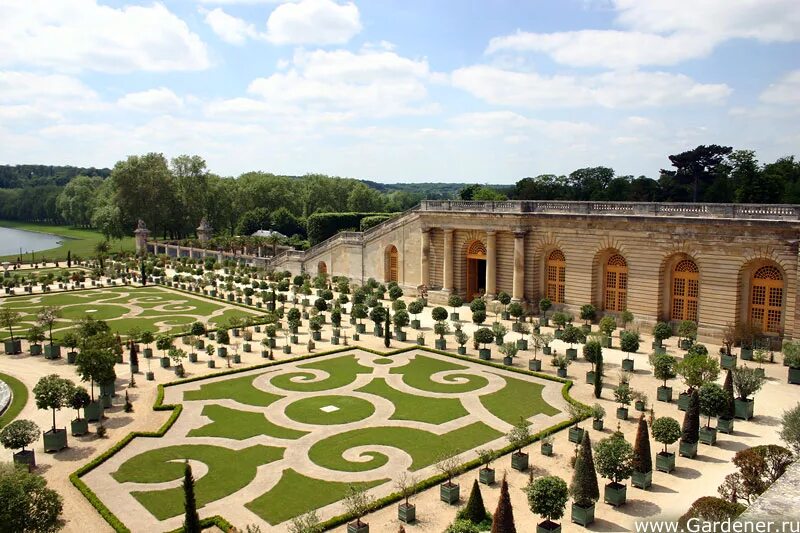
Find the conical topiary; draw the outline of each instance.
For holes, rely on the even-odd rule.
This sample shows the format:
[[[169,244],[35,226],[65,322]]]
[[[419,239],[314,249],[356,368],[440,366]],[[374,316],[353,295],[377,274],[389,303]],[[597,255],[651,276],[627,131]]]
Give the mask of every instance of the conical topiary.
[[[733,419],[735,415],[735,410],[733,380],[731,369],[728,369],[726,375],[723,388],[727,397],[727,401],[725,407],[720,415],[721,418],[729,419]]]
[[[601,397],[603,384],[602,383],[603,368],[604,366],[602,352],[597,355],[595,362],[595,368],[594,391],[594,396],[599,399]]]
[[[184,519],[183,530],[186,533],[200,533],[202,529],[197,511],[196,500],[194,490],[194,481],[191,466],[187,460],[185,463],[183,487],[184,493],[185,521]]]
[[[690,395],[688,406],[684,416],[682,430],[681,441],[688,444],[693,444],[699,442],[700,413],[699,400],[699,394],[697,389],[693,389]]]
[[[634,471],[642,473],[647,473],[652,471],[652,460],[648,425],[643,414],[639,420],[639,424],[634,445],[633,465]]]
[[[570,491],[574,501],[580,507],[587,508],[594,504],[599,498],[600,494],[594,462],[589,432],[585,430],[581,443],[575,465]]]
[[[488,518],[488,514],[486,510],[479,486],[478,481],[474,480],[471,492],[467,503],[464,509],[459,513],[458,518],[468,520],[475,524],[479,524]]]
[[[516,533],[513,514],[513,509],[510,500],[507,481],[504,475],[501,487],[500,496],[496,510],[493,517],[491,533]]]

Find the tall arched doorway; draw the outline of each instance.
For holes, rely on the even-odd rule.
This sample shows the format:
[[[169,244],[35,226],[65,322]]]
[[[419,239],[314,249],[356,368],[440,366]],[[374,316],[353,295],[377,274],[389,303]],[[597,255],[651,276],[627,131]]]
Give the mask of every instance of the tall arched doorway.
[[[561,304],[565,302],[565,275],[566,261],[563,252],[558,249],[554,249],[548,256],[546,264],[546,290],[547,298],[554,304]]]
[[[328,269],[326,264],[324,261],[320,261],[317,266],[317,274],[320,275],[327,275],[328,273]]]
[[[385,282],[399,282],[398,265],[398,251],[395,245],[391,245],[386,249],[384,262],[385,268]]]
[[[678,262],[673,269],[672,274],[671,292],[670,315],[670,320],[675,321],[690,320],[696,322],[698,321],[699,275],[699,270],[695,262],[690,259],[683,259]]]
[[[622,312],[627,308],[627,294],[628,272],[627,262],[623,256],[619,254],[615,254],[610,256],[605,265],[604,282],[604,309],[607,311]]]
[[[779,333],[781,329],[784,289],[784,281],[782,273],[776,266],[767,265],[759,268],[754,272],[751,281],[751,286],[748,317],[751,323],[766,333]]]
[[[475,240],[468,244],[466,252],[466,272],[467,276],[466,283],[467,288],[466,293],[467,301],[471,301],[476,297],[483,295],[486,289],[486,248],[484,243],[479,240]]]

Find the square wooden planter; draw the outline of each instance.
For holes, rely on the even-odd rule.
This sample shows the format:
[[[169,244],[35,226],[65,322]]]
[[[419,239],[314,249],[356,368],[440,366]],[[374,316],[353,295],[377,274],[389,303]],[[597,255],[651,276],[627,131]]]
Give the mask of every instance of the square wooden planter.
[[[672,387],[659,386],[657,389],[657,400],[663,402],[671,402],[672,400],[673,391]]]
[[[467,350],[465,346],[459,346],[457,349],[457,353],[460,355],[467,355]]]
[[[7,355],[16,355],[21,353],[21,341],[16,339],[14,341],[8,340],[4,341],[4,350]]]
[[[647,490],[652,484],[652,477],[653,473],[652,471],[646,472],[641,472],[633,471],[631,479],[632,486],[645,490]]]
[[[523,471],[527,470],[529,463],[529,454],[522,452],[514,452],[511,456],[511,464],[512,468],[519,471]]]
[[[736,367],[737,360],[736,356],[730,356],[723,354],[720,357],[720,364],[721,368],[726,369],[732,369]]]
[[[534,371],[537,372],[541,371],[541,360],[535,359],[537,360],[531,359],[533,360],[529,360],[528,366],[530,371]]]
[[[29,349],[31,357],[32,356],[38,356],[42,354],[42,345],[36,344],[32,344],[34,345],[30,345]]]
[[[486,485],[492,485],[495,481],[495,470],[491,468],[481,468],[479,471],[479,482]]]
[[[604,420],[601,418],[595,418],[597,419],[593,419],[592,424],[593,429],[598,431],[602,431],[604,427]]]
[[[800,368],[791,368],[791,366],[788,370],[788,384],[800,384]]]
[[[679,395],[677,404],[680,411],[687,411],[689,402],[690,398],[690,395],[686,393],[680,393]]]
[[[447,346],[446,339],[442,339],[439,338],[435,339],[435,348],[438,350],[446,350]]]
[[[604,486],[604,502],[616,507],[625,504],[626,498],[627,486],[619,483],[610,483]]]
[[[25,451],[20,451],[13,454],[13,463],[21,465],[27,465],[29,473],[35,466],[36,468],[35,453],[33,450],[23,450]]]
[[[103,408],[102,404],[99,400],[95,400],[85,407],[84,411],[84,415],[87,420],[91,422],[99,421],[103,415]]]
[[[553,445],[552,443],[548,443],[542,442],[540,446],[540,450],[541,454],[548,457],[553,455]]]
[[[517,349],[520,350],[527,350],[528,348],[528,340],[518,339],[516,342]]]
[[[576,443],[580,443],[583,437],[584,429],[579,427],[570,427],[568,433],[568,438],[569,442]]]
[[[624,407],[618,407],[616,410],[616,415],[617,419],[622,420],[627,420],[628,418],[628,408]]]
[[[734,418],[718,418],[717,423],[717,428],[716,426],[717,431],[723,433],[728,434],[732,434],[734,430]]]
[[[699,430],[699,442],[705,444],[713,446],[716,442],[717,438],[717,431],[715,428],[705,427],[701,427]]]
[[[567,369],[565,368],[558,368],[557,371],[557,376],[561,378],[567,378]]]
[[[537,533],[561,533],[561,528],[560,524],[547,520],[537,524],[537,528],[536,529]]]
[[[656,470],[667,473],[671,473],[675,468],[675,454],[670,452],[659,452],[656,456]]]
[[[458,503],[460,496],[459,485],[451,482],[447,482],[440,485],[440,500],[451,505]]]
[[[415,513],[416,509],[414,504],[407,504],[403,503],[398,506],[398,519],[405,523],[412,523],[416,520]]]
[[[586,384],[594,385],[595,379],[595,374],[597,374],[593,371],[587,371],[585,376],[586,382]]]
[[[44,346],[44,353],[46,359],[57,359],[61,357],[61,347],[58,345],[52,345],[48,344]]]
[[[576,360],[577,358],[577,349],[573,348],[568,348],[567,350],[566,348],[566,353],[567,359],[572,360]]]
[[[735,413],[735,417],[745,420],[750,420],[754,415],[754,400],[752,399],[743,400],[737,397],[734,401]]]
[[[683,457],[691,458],[695,458],[697,455],[698,442],[691,443],[680,441],[679,446],[679,454]]]
[[[88,433],[88,420],[81,418],[71,420],[71,432],[73,436],[80,436],[84,435]]]
[[[362,522],[352,522],[347,524],[347,533],[369,533],[369,524]]]
[[[622,369],[625,371],[632,372],[634,369],[634,360],[629,358],[626,358],[622,359]]]
[[[491,350],[482,348],[480,349],[479,350],[479,358],[482,360],[491,360]]]
[[[51,429],[43,433],[44,446],[45,452],[57,452],[67,447],[67,433],[66,428],[58,428],[54,431]]]
[[[571,511],[571,521],[585,527],[594,522],[595,504],[588,507],[582,507],[572,502]]]

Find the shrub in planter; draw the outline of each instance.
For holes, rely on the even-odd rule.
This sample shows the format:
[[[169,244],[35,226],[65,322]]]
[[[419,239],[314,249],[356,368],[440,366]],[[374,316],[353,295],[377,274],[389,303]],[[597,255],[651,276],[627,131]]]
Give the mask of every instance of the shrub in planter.
[[[732,369],[733,377],[733,384],[736,391],[737,395],[734,401],[736,418],[748,420],[754,416],[754,401],[750,396],[754,395],[763,385],[765,379],[756,372],[756,370],[745,365]]]
[[[555,353],[551,359],[551,364],[557,368],[557,375],[562,378],[566,378],[567,374],[567,369],[572,361],[565,356],[567,355]]]
[[[13,328],[21,321],[21,314],[17,311],[8,307],[2,307],[0,310],[0,326],[8,330],[10,338],[4,341],[4,350],[7,355],[15,355],[21,353],[21,341],[15,338]]]
[[[663,451],[659,452],[656,456],[656,469],[663,472],[670,473],[675,468],[675,454],[668,451],[667,446],[675,443],[681,437],[681,428],[679,423],[675,419],[668,417],[661,417],[654,420],[652,426],[652,431],[654,439],[658,442],[664,445]]]
[[[720,368],[717,361],[709,357],[707,350],[703,344],[694,344],[689,350],[682,360],[675,365],[675,369],[678,374],[683,377],[684,383],[688,390],[700,388],[704,383],[716,381],[719,375]]]
[[[450,315],[450,321],[459,321],[459,314],[456,310],[463,305],[463,299],[459,296],[453,293],[448,299],[447,305],[453,309],[452,313]],[[436,320],[436,318],[433,319]]]
[[[628,420],[628,405],[630,405],[632,398],[632,392],[633,392],[628,383],[622,382],[614,389],[614,397],[616,402],[621,405],[617,408],[617,418],[621,420]]]
[[[572,480],[569,489],[573,502],[571,510],[571,520],[585,527],[594,521],[595,504],[600,496],[593,456],[591,443],[589,435],[585,433],[582,439],[575,463]]]
[[[573,422],[568,431],[568,441],[579,445],[585,432],[583,428],[580,427],[580,422],[584,419],[590,416],[592,409],[582,404],[574,403],[570,403],[567,407],[568,413],[570,418]]]
[[[554,340],[554,336],[549,333],[543,333],[536,336],[540,341],[543,355],[550,355],[552,350],[549,344]]]
[[[786,341],[783,345],[784,364],[788,367],[788,384],[800,384],[800,342],[796,341]]]
[[[479,449],[477,452],[479,460],[482,466],[479,470],[479,479],[481,483],[488,485],[494,484],[495,479],[495,470],[491,466],[491,462],[497,457],[497,453],[493,450],[489,449]],[[475,487],[473,487],[473,492],[475,491]],[[472,498],[471,494],[470,498]]]
[[[521,417],[520,419],[506,436],[514,451],[511,456],[511,460],[512,468],[519,471],[527,470],[528,466],[529,458],[528,454],[522,451],[523,446],[525,446],[530,438],[530,422]]]
[[[81,436],[88,433],[88,420],[81,417],[81,409],[85,409],[91,402],[91,398],[87,390],[82,387],[74,387],[71,395],[69,399],[69,406],[76,410],[77,415],[76,418],[71,421],[71,432],[73,436]]]
[[[479,355],[481,359],[488,360],[491,358],[491,350],[486,346],[494,341],[494,333],[488,328],[479,328],[473,335],[474,340],[483,347],[479,351]]]
[[[624,505],[626,498],[626,486],[621,482],[629,478],[633,471],[633,448],[624,438],[621,432],[616,432],[610,436],[598,442],[595,448],[595,463],[599,474],[611,482],[605,486],[604,495],[604,501],[614,506]]]
[[[719,416],[724,413],[727,408],[728,402],[728,396],[722,387],[713,382],[704,384],[699,390],[700,413],[707,417],[706,425],[699,430],[699,441],[705,444],[714,445],[716,442],[716,429],[711,427],[711,418]]]
[[[679,325],[677,331],[679,338],[679,344],[681,349],[688,350],[696,338],[697,334],[697,326],[696,322],[689,320],[682,320]]]
[[[579,329],[571,325],[567,325],[564,329],[561,338],[562,341],[569,344],[570,346],[566,353],[568,358],[572,360],[577,359],[577,349],[574,348],[574,344],[580,343],[584,342],[586,338],[584,333]]]
[[[21,450],[13,454],[13,462],[17,464],[22,464],[27,465],[29,471],[36,466],[35,455],[35,450],[26,450],[26,448],[38,440],[41,431],[37,424],[32,421],[24,419],[18,419],[11,422],[0,431],[0,443],[6,448],[12,450]]]
[[[654,377],[662,381],[663,385],[659,386],[657,390],[657,400],[664,402],[671,402],[673,392],[672,387],[667,386],[667,381],[676,377],[676,373],[675,369],[676,361],[675,357],[668,354],[654,354],[651,355],[650,360],[653,370]]]
[[[535,514],[539,514],[545,520],[537,525],[537,531],[544,531],[549,532],[560,531],[560,525],[555,522],[563,516],[569,496],[569,490],[565,481],[556,476],[542,476],[525,486],[525,490],[530,508]]]
[[[410,498],[415,494],[418,481],[405,470],[396,481],[395,485],[398,494],[404,501],[398,508],[398,518],[401,522],[408,523],[413,523],[416,519],[416,509],[414,505],[409,502]]]
[[[633,452],[633,459],[632,464],[633,468],[632,479],[632,486],[647,490],[652,485],[652,473],[653,469],[650,445],[648,426],[643,415],[640,416]]]
[[[469,335],[464,332],[461,328],[457,328],[454,333],[454,337],[458,345],[457,353],[460,355],[466,355],[467,351],[465,346],[469,339]]]
[[[443,337],[450,331],[449,325],[443,321],[439,321],[434,326],[434,333],[440,336],[435,342],[436,348],[440,350],[446,350],[446,339]]]
[[[66,428],[56,428],[56,412],[69,403],[75,386],[73,382],[56,374],[52,374],[39,379],[33,390],[38,409],[52,409],[52,428],[44,433],[44,447],[46,452],[53,451],[59,451],[67,447],[67,435]]]
[[[500,346],[499,350],[504,356],[503,360],[503,364],[507,366],[512,366],[514,357],[518,354],[518,349],[515,342],[507,342]]]
[[[540,453],[548,457],[553,455],[553,445],[554,439],[552,435],[546,434],[541,438],[540,443]]]
[[[633,371],[634,367],[633,359],[630,358],[630,354],[639,350],[640,340],[638,332],[632,331],[623,331],[620,335],[620,347],[623,352],[625,352],[625,357],[622,362],[622,368],[626,371]]]
[[[538,304],[539,310],[542,316],[541,323],[543,326],[547,326],[548,322],[547,311],[552,308],[552,301],[548,298],[541,298]]]
[[[424,307],[424,303],[420,300],[416,300],[408,304],[407,310],[410,314],[414,316],[414,320],[411,321],[411,327],[414,329],[420,329],[420,322],[418,318],[419,313],[423,311]]]
[[[29,351],[32,356],[37,356],[42,354],[42,347],[41,342],[45,340],[44,328],[34,324],[27,332],[26,337],[29,343]]]
[[[679,448],[680,455],[685,457],[694,458],[697,453],[697,446],[699,439],[700,413],[699,394],[697,389],[693,389],[690,394],[689,399],[689,404],[685,413],[684,418]]]
[[[725,403],[724,408],[720,413],[717,422],[717,431],[728,434],[733,433],[735,416],[735,409],[733,381],[732,371],[729,369],[727,371],[723,386],[723,390],[725,394]]]
[[[436,465],[437,470],[446,477],[446,481],[440,485],[440,500],[451,505],[458,502],[460,498],[459,484],[453,483],[452,479],[460,466],[455,456],[444,456]]]
[[[667,323],[663,322],[658,322],[653,328],[652,333],[654,340],[653,344],[653,348],[655,348],[663,346],[663,341],[672,336],[672,329]]]
[[[598,403],[594,403],[590,410],[593,421],[593,429],[600,431],[604,430],[603,429],[603,420],[606,414],[604,407]]]
[[[360,519],[370,510],[373,503],[372,498],[366,493],[365,489],[355,487],[351,485],[348,489],[344,499],[344,504],[347,514],[354,517],[356,521],[348,523],[347,527],[348,533],[369,533],[369,525]]]

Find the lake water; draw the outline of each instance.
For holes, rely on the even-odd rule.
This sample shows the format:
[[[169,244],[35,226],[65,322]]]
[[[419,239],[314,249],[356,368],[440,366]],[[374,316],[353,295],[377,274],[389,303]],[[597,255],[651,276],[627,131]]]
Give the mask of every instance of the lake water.
[[[19,254],[21,249],[23,254],[50,249],[57,247],[57,245],[66,238],[49,234],[28,231],[4,227],[0,227],[0,256],[15,254]]]

